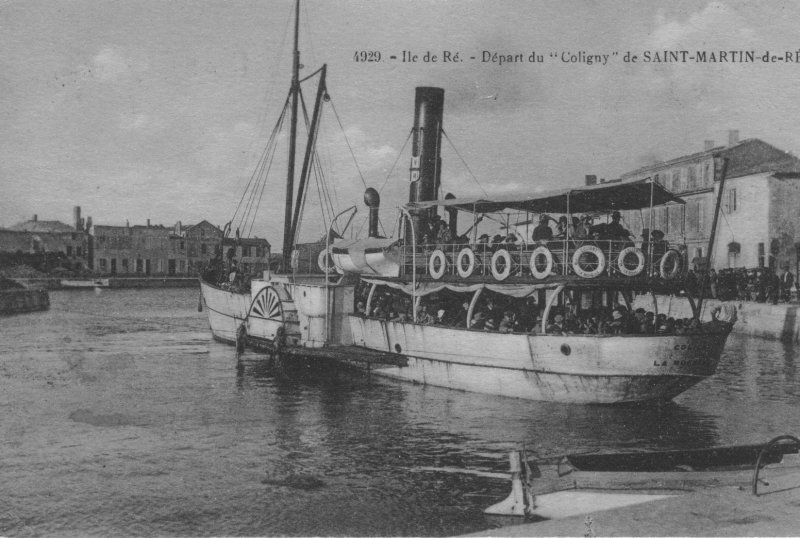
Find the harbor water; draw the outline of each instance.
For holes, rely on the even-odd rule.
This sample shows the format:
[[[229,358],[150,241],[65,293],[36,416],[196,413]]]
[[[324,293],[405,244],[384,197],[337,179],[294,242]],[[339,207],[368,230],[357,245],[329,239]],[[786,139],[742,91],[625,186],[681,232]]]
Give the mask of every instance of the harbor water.
[[[514,400],[396,382],[320,364],[297,364],[278,370],[258,354],[247,352],[237,364],[232,347],[212,341],[204,313],[197,312],[197,289],[51,291],[50,311],[0,318],[0,375],[3,383],[0,452],[0,534],[12,536],[61,535],[101,536],[116,535],[455,535],[514,522],[483,516],[482,509],[508,495],[510,483],[483,474],[507,471],[507,452],[524,442],[529,451],[539,455],[620,449],[675,448],[763,442],[782,433],[800,434],[799,349],[773,341],[731,336],[717,374],[665,405],[579,406]]]

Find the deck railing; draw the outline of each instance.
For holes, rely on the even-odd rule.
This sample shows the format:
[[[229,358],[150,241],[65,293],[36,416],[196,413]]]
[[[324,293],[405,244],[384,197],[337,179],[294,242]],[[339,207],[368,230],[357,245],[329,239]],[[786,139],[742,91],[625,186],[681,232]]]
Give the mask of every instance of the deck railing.
[[[611,240],[552,240],[525,244],[516,242],[506,242],[494,244],[483,243],[471,244],[465,243],[406,245],[401,247],[401,274],[410,278],[415,258],[417,276],[425,276],[437,279],[466,279],[476,277],[501,281],[509,279],[513,280],[534,281],[573,276],[584,278],[610,277],[647,279],[655,277],[670,280],[684,276],[687,266],[685,250],[664,241],[642,242]],[[416,251],[412,257],[414,247]]]

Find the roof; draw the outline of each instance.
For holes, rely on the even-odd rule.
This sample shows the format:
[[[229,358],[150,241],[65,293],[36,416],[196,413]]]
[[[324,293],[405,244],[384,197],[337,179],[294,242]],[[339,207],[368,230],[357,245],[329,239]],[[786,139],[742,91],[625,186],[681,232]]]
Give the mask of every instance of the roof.
[[[19,223],[18,223],[7,229],[14,231],[21,231],[47,233],[76,232],[77,231],[74,227],[59,221],[54,220],[52,221],[31,220]]]
[[[682,199],[672,194],[662,186],[648,179],[634,181],[598,184],[533,194],[511,194],[491,199],[481,198],[467,199],[461,198],[411,203],[407,207],[414,209],[423,209],[437,206],[452,207],[467,211],[475,211],[479,213],[497,212],[506,209],[526,211],[536,213],[570,213],[639,209],[654,206],[670,203],[684,203]]]
[[[800,172],[800,159],[789,153],[779,149],[759,139],[748,139],[723,151],[721,155],[729,159],[725,177],[730,178],[767,172],[774,173],[783,173]]]
[[[757,138],[750,138],[729,147],[715,147],[709,150],[686,155],[639,168],[621,175],[623,181],[630,177],[645,175],[653,171],[671,167],[685,161],[697,160],[718,155],[728,159],[728,165],[726,173],[727,178],[739,177],[763,172],[782,173],[800,172],[800,159],[791,154]]]

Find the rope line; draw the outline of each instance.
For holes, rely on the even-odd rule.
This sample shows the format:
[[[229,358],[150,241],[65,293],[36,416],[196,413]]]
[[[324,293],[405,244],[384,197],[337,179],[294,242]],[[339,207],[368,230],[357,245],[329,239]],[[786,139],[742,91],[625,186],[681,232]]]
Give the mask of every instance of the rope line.
[[[467,170],[483,193],[487,198],[489,197],[488,193],[483,188],[479,181],[457,149],[443,128],[442,133],[453,149]]]

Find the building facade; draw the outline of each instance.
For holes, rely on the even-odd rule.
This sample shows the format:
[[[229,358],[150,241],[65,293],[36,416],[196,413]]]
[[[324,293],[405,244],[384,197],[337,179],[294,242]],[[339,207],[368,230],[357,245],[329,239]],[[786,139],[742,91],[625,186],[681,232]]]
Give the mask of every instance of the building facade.
[[[198,224],[184,226],[178,221],[173,228],[152,224],[127,226],[94,225],[95,273],[102,275],[165,276],[199,276],[215,257],[222,257],[223,247],[223,231],[204,219]],[[269,243],[264,239],[252,238],[236,240],[229,238],[225,240],[224,250],[233,249],[232,253],[246,274],[258,274],[266,268],[270,252]]]
[[[91,217],[86,224],[80,215],[80,207],[76,206],[73,210],[75,224],[69,225],[59,221],[47,221],[39,220],[37,214],[30,220],[16,224],[7,229],[0,229],[0,251],[2,258],[10,264],[25,261],[39,265],[43,270],[60,267],[77,272],[91,270],[93,245],[92,238],[88,231],[91,226]]]
[[[797,268],[800,243],[800,161],[794,156],[758,139],[738,140],[738,132],[731,131],[728,146],[715,147],[713,143],[707,140],[704,151],[638,169],[620,176],[622,181],[651,178],[682,198],[686,203],[655,208],[651,216],[649,210],[624,212],[625,223],[638,238],[644,228],[662,230],[669,242],[686,243],[688,260],[699,260],[708,254],[708,246],[716,204],[720,199],[720,209],[711,264],[715,269],[769,267],[777,270],[787,266]],[[720,198],[720,177],[723,159],[727,160],[724,188]]]

